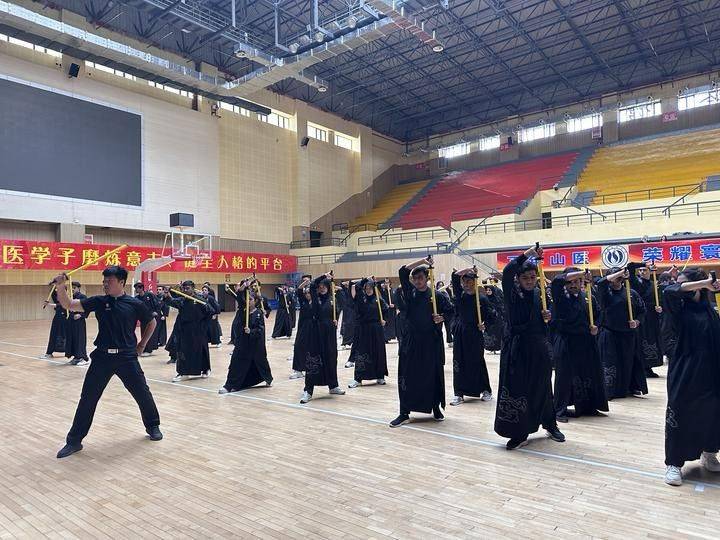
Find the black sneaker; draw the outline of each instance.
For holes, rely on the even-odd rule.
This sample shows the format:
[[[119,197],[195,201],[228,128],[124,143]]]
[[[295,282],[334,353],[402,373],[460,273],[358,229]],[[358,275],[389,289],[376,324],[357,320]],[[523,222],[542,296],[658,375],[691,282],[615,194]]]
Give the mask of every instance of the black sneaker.
[[[568,411],[566,410],[556,414],[556,420],[557,422],[566,423],[570,420],[569,419]]]
[[[405,414],[400,414],[397,418],[390,422],[389,426],[392,428],[398,427],[405,424],[409,422],[410,418],[409,415]]]
[[[145,431],[148,433],[148,437],[153,441],[159,441],[163,439],[163,435],[158,426],[155,426]]]
[[[56,458],[61,459],[67,457],[83,449],[82,444],[70,444],[68,443],[57,453]]]
[[[514,450],[526,446],[528,442],[527,438],[514,438],[509,440],[506,444],[506,450]]]
[[[565,442],[566,439],[563,433],[556,426],[546,430],[546,431],[548,435],[553,441],[558,442]]]
[[[445,418],[439,407],[433,409],[433,417],[436,421],[441,422],[439,421],[444,421]]]

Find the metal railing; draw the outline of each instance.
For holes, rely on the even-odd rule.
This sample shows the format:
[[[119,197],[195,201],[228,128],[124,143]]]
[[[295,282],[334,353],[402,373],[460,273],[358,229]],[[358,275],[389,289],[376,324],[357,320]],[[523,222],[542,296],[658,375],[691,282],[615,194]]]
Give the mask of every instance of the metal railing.
[[[325,254],[321,255],[313,255],[297,256],[297,264],[334,264],[344,254]]]
[[[645,208],[616,210],[606,212],[599,217],[593,213],[560,217],[553,217],[549,219],[540,218],[531,220],[511,221],[472,226],[467,229],[468,235],[475,234],[479,231],[483,234],[495,233],[518,232],[541,229],[544,222],[550,222],[552,228],[586,225],[591,225],[597,223],[613,223],[651,219],[657,219],[674,215],[699,215],[704,212],[720,212],[720,200],[714,201],[704,201],[676,205],[671,208],[660,206]]]
[[[335,246],[342,247],[346,246],[346,239],[334,238],[311,239],[292,241],[289,248],[293,249]]]
[[[689,189],[697,187],[697,183],[674,186],[662,187],[603,194],[596,194],[584,196],[579,196],[574,199],[567,199],[563,198],[564,202],[560,206],[570,206],[574,201],[585,206],[592,204],[596,205],[601,204],[614,204],[626,202],[634,202],[659,198],[677,196],[684,193]]]
[[[684,203],[686,198],[696,192],[699,193],[705,191],[707,186],[707,181],[703,181],[698,184],[678,199],[666,207],[666,209],[662,212],[665,214],[670,211],[671,208],[679,204]]]
[[[390,234],[384,233],[378,236],[363,237],[358,239],[358,245],[373,245],[381,243],[401,242],[406,241],[433,240],[437,238],[450,239],[450,233],[447,229],[441,228],[436,229],[417,231],[410,231]]]

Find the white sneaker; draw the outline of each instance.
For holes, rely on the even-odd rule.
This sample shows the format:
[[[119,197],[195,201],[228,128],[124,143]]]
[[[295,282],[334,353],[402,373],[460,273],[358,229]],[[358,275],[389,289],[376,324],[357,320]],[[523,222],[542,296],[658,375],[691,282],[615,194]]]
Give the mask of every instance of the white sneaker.
[[[386,382],[384,378],[380,378],[375,382],[379,385],[386,385]]]
[[[206,371],[208,372],[201,373],[200,378],[206,379],[207,378],[210,376],[211,371]]]
[[[488,391],[484,391],[481,396],[481,401],[491,401],[492,399],[492,393]]]
[[[142,354],[141,352],[141,357],[146,357],[151,356],[151,353],[149,352],[143,352]]]
[[[700,459],[701,464],[707,471],[715,473],[720,472],[720,461],[718,461],[717,454],[710,452],[703,452]]]
[[[46,359],[53,358],[53,354],[44,354],[39,356],[40,359]]]
[[[179,382],[188,380],[191,377],[187,375],[181,375],[177,374],[172,380],[172,382]]]
[[[301,404],[303,404],[307,403],[312,400],[312,395],[310,394],[306,391],[304,391],[300,401]]]
[[[293,371],[289,377],[289,379],[298,379],[303,377],[303,373],[299,371]]]
[[[465,402],[463,396],[454,396],[450,403],[451,406],[457,406]]]
[[[342,390],[339,386],[331,389],[330,389],[329,393],[332,395],[345,395],[346,391]]]
[[[84,367],[89,365],[90,363],[91,362],[87,359],[81,359],[76,365],[80,367]]]
[[[349,361],[347,362],[346,362],[344,367],[347,368],[353,368],[354,366],[354,362]]]
[[[669,485],[676,486],[682,486],[682,480],[681,467],[672,466],[667,466],[665,477],[665,483]]]
[[[226,388],[224,386],[219,389],[218,393],[222,395],[223,394],[227,394],[231,392]]]
[[[270,381],[266,381],[266,382],[265,386],[268,387],[272,387],[272,382]]]
[[[356,380],[352,380],[348,385],[348,388],[355,388],[362,385],[362,383]],[[331,392],[332,394],[332,391]]]

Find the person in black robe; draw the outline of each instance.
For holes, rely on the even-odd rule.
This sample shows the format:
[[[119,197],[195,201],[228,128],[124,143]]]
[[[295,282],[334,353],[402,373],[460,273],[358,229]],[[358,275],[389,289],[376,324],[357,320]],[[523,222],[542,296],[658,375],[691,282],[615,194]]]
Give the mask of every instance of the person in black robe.
[[[674,357],[674,352],[677,341],[677,333],[674,327],[672,316],[666,315],[667,307],[665,303],[664,291],[666,287],[674,283],[675,280],[671,272],[663,272],[659,277],[659,293],[663,310],[660,316],[660,328],[661,344],[663,352],[669,363]],[[675,271],[678,270],[673,267]]]
[[[449,348],[452,348],[454,342],[452,330],[455,313],[454,314],[454,307],[450,299],[450,293],[446,288],[443,281],[439,281],[435,284],[436,292],[436,296],[442,295],[451,307],[453,311],[452,311],[444,316],[444,323],[446,343]]]
[[[220,388],[219,393],[224,394],[241,390],[252,387],[262,382],[269,388],[272,384],[273,379],[267,356],[265,341],[265,322],[260,300],[255,293],[250,293],[249,298],[251,311],[248,317],[248,324],[238,336],[232,355],[225,384]],[[246,281],[239,289],[238,300],[242,305],[243,313],[246,308],[244,290],[251,285]]]
[[[628,269],[612,268],[606,276],[597,282],[598,294],[597,298],[600,309],[598,343],[606,390],[608,400],[630,396],[641,396],[648,392],[643,361],[639,349],[638,328],[640,324],[639,318],[646,311],[642,299],[636,292],[631,290],[631,302],[634,320],[629,320],[626,290],[624,280],[630,278]]]
[[[237,297],[239,285],[229,285],[226,289],[227,294],[231,295],[235,303],[236,309],[231,326],[231,331],[229,343],[230,345],[234,345],[237,336],[242,329],[244,324],[244,316],[239,299]]]
[[[657,378],[658,376],[651,368],[663,366],[663,354],[660,337],[660,319],[662,311],[662,305],[656,306],[654,286],[650,269],[643,264],[629,263],[628,268],[630,275],[631,288],[639,294],[645,305],[645,311],[640,319],[639,336],[639,349],[644,363],[646,378]]]
[[[155,333],[148,342],[145,350],[142,354],[143,357],[151,355],[157,347],[157,325],[160,315],[160,307],[154,294],[146,291],[142,282],[138,282],[134,284],[135,297],[144,302],[155,319],[156,320]]]
[[[435,285],[428,282],[429,270],[433,260],[429,257],[399,268],[399,275],[406,315],[406,331],[401,341],[399,350],[398,373],[399,416],[390,422],[390,427],[397,427],[410,421],[410,412],[432,413],[436,421],[445,420],[441,408],[445,408],[444,365],[445,361],[442,331],[443,318],[452,314],[453,310],[447,297],[440,294],[436,295],[437,315],[433,311],[431,288]]]
[[[357,315],[355,306],[352,297],[350,288],[351,286],[351,281],[341,282],[341,288],[337,295],[342,301],[344,307],[342,311],[342,316],[340,333],[342,338],[341,343],[341,347],[345,349],[352,346],[355,338],[357,327]],[[350,359],[345,364],[345,368],[354,367]],[[350,356],[352,358],[352,350]]]
[[[587,296],[583,286],[585,280],[590,280],[590,274],[574,267],[569,267],[552,279],[551,290],[553,298],[551,324],[554,329],[553,356],[555,367],[554,405],[557,421],[566,423],[569,417],[592,416],[603,416],[600,411],[609,411],[606,397],[602,366],[596,339],[599,329],[595,324],[590,324]],[[600,313],[596,299],[592,297],[593,321],[598,320]],[[572,415],[567,409],[574,404],[574,411]]]
[[[177,360],[178,345],[178,341],[177,337],[179,329],[179,321],[177,316],[175,318],[172,329],[167,341],[165,348],[169,355],[169,358],[166,364],[176,364]],[[168,295],[171,295],[170,288],[169,286],[165,288],[164,302],[169,312],[170,305],[168,301]],[[178,289],[182,289],[182,281],[178,285]]]
[[[83,366],[89,364],[89,358],[87,352],[87,348],[86,319],[90,313],[82,312],[75,312],[70,314],[67,325],[65,355],[69,360],[68,364]],[[81,291],[81,285],[78,281],[72,282],[73,294],[73,299],[81,300],[87,298]]]
[[[290,310],[290,303],[286,286],[281,286],[275,288],[275,297],[278,303],[273,330],[271,337],[274,339],[281,337],[291,338],[292,336],[293,325]]]
[[[213,313],[213,309],[205,300],[195,293],[194,282],[187,280],[182,283],[182,292],[202,302],[200,303],[181,296],[175,298],[171,296],[171,291],[166,297],[166,301],[169,306],[178,310],[176,321],[176,327],[173,332],[176,339],[176,370],[177,374],[171,381],[178,382],[194,377],[208,378],[210,371],[210,358],[207,337],[207,327],[208,321]]]
[[[314,387],[328,385],[330,395],[344,395],[345,391],[339,387],[337,373],[337,320],[333,316],[333,308],[330,287],[334,286],[331,280],[332,273],[321,275],[311,282],[310,289],[313,316],[309,329],[305,368],[305,387],[300,403],[308,403],[313,397]]]
[[[376,380],[378,385],[386,385],[385,378],[388,373],[384,326],[388,323],[385,320],[381,321],[380,310],[384,317],[388,310],[388,306],[381,297],[376,296],[377,287],[373,278],[363,278],[360,282],[352,285],[351,292],[355,305],[355,310],[357,314],[357,336],[353,344],[353,355],[351,359],[354,365],[354,374],[353,379],[348,386],[354,388],[361,386],[363,380]]]
[[[386,317],[386,323],[384,327],[384,333],[386,344],[397,338],[397,325],[396,327],[397,310],[393,300],[394,294],[390,280],[386,279],[381,283],[380,290],[381,296],[388,306]]]
[[[405,303],[402,287],[398,285],[393,294],[393,302],[397,309],[396,324],[396,335],[398,343],[398,351],[401,346],[403,339],[407,332],[407,307]]]
[[[215,299],[216,299],[216,295],[215,292],[211,286],[210,282],[207,281],[203,283],[203,287],[207,287],[208,291],[208,295],[211,296]]]
[[[292,364],[292,371],[289,379],[295,379],[302,378],[305,370],[311,329],[313,318],[313,305],[309,287],[310,283],[310,276],[307,276],[297,289],[298,293],[298,298],[300,306],[298,320],[298,327],[293,347]]]
[[[491,324],[494,319],[494,311],[485,295],[476,296],[479,292],[477,285],[477,271],[474,267],[452,272],[452,286],[455,315],[452,333],[454,337],[453,358],[453,382],[454,396],[449,405],[457,406],[464,403],[466,397],[479,398],[483,401],[492,401],[492,391],[487,367],[484,356],[484,342],[483,333],[486,324]],[[482,321],[478,320],[477,303],[478,297]]]
[[[157,325],[157,342],[158,348],[163,347],[167,344],[168,337],[167,332],[167,319],[170,312],[170,308],[164,301],[167,288],[160,285],[156,298],[159,305],[160,315]]]
[[[687,269],[680,273],[675,284],[667,286],[664,291],[669,316],[673,318],[678,338],[673,358],[669,365],[667,380],[668,395],[665,422],[665,459],[666,469],[665,482],[678,487],[682,482],[681,469],[685,462],[699,459],[705,469],[714,473],[720,472],[720,464],[716,455],[720,447],[720,321],[712,305],[709,295],[720,290],[720,283],[700,269]]]
[[[501,350],[504,333],[505,323],[505,310],[502,290],[488,281],[484,283],[485,294],[494,312],[495,316],[494,321],[485,323],[484,342],[485,350],[495,353]]]
[[[295,329],[297,322],[297,308],[298,310],[297,301],[297,290],[293,287],[288,287],[286,295],[288,301],[291,329]]]
[[[57,292],[53,291],[51,298],[51,302],[45,301],[43,305],[43,309],[48,306],[54,309],[54,313],[51,326],[46,352],[43,358],[52,358],[54,352],[60,352],[64,353],[66,348],[66,339],[69,323],[69,313],[58,303]]]
[[[215,348],[220,348],[221,344],[222,330],[219,321],[219,316],[221,312],[220,306],[215,297],[208,285],[203,285],[201,296],[211,308],[212,312],[207,322],[207,341]]]
[[[547,336],[551,312],[542,309],[540,292],[537,288],[538,276],[537,266],[531,259],[542,259],[542,247],[527,249],[523,254],[509,262],[503,270],[502,286],[506,308],[507,328],[501,352],[499,386],[494,427],[496,434],[509,439],[506,446],[509,451],[527,444],[528,435],[537,431],[541,425],[551,439],[557,442],[565,442],[565,436],[558,430],[553,404],[552,381],[552,369]]]

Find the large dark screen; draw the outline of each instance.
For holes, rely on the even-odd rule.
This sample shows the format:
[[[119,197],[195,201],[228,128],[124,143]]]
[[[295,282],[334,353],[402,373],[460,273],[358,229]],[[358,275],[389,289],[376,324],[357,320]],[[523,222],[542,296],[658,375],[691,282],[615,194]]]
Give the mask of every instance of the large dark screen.
[[[141,206],[142,187],[141,116],[53,92],[6,80],[0,78],[0,189]]]

